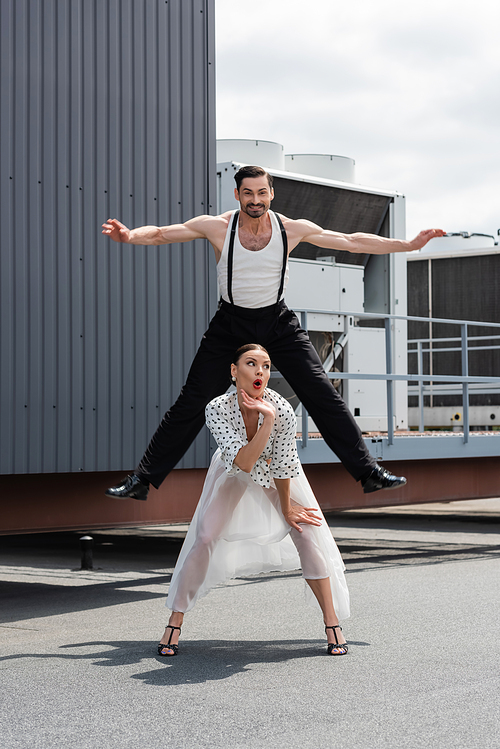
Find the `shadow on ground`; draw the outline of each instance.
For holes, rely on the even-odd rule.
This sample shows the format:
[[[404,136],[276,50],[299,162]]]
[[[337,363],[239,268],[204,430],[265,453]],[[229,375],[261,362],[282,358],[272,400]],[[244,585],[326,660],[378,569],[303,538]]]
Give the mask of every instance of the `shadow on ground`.
[[[154,670],[132,674],[130,678],[137,679],[148,685],[167,686],[194,684],[227,679],[236,674],[249,671],[251,665],[284,663],[288,661],[314,657],[328,657],[325,643],[314,639],[294,640],[285,641],[254,641],[194,640],[182,642],[179,656],[173,657],[155,657],[158,665]],[[24,658],[39,659],[91,660],[95,666],[122,667],[141,663],[145,659],[149,664],[156,651],[156,644],[149,641],[95,641],[70,645],[60,646],[58,653],[21,655],[17,654],[0,658],[0,662],[16,661]],[[369,647],[370,643],[349,641],[350,653],[357,647]]]
[[[4,624],[17,621],[89,610],[157,598],[165,598],[167,591],[166,584],[170,582],[171,574],[165,574],[132,580],[119,580],[115,582],[95,583],[73,587],[68,585],[36,582],[18,582],[0,581],[0,597],[2,604],[0,615],[0,623]],[[165,592],[155,592],[144,590],[143,587],[149,585],[165,585]],[[140,586],[141,590],[133,590]]]

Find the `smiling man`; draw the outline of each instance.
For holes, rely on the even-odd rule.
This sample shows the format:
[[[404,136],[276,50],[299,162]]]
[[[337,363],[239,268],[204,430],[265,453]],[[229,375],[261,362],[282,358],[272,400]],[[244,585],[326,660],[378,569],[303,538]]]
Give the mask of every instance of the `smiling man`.
[[[199,216],[184,223],[162,227],[146,226],[131,230],[115,219],[109,219],[103,226],[103,233],[115,241],[139,245],[157,245],[187,242],[199,238],[206,238],[214,248],[221,299],[219,308],[204,335],[179,398],[164,416],[136,470],[120,484],[107,490],[108,497],[146,499],[150,482],[156,489],[184,454],[204,424],[204,413],[207,403],[227,390],[229,369],[233,354],[240,346],[253,341],[265,346],[278,370],[286,379],[306,408],[326,441],[356,481],[361,481],[365,493],[398,487],[406,483],[406,478],[394,476],[378,465],[369,453],[355,420],[326,375],[318,355],[294,313],[285,306],[284,297],[288,276],[288,255],[300,242],[305,241],[322,248],[368,254],[384,254],[421,249],[431,238],[444,235],[441,229],[424,230],[412,241],[393,239],[362,233],[348,235],[324,229],[305,219],[293,220],[272,212],[270,206],[274,196],[271,176],[260,166],[244,166],[235,175],[235,197],[241,208],[216,216]]]

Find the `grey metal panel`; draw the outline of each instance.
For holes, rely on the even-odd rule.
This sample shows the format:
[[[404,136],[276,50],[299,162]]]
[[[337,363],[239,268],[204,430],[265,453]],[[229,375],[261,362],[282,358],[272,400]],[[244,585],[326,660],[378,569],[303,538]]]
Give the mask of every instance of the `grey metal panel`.
[[[491,322],[500,322],[500,300],[498,292],[500,280],[500,254],[479,255],[428,259],[407,263],[408,285],[408,305],[410,314],[420,316],[429,314],[429,263],[431,266],[432,308],[434,317]],[[461,351],[439,353],[439,348],[453,346],[449,343],[440,343],[439,339],[461,335],[460,326],[454,324],[434,323],[432,327],[433,347],[433,374],[462,374]],[[494,349],[473,351],[475,344],[471,341],[469,351],[469,374],[474,375],[497,375],[500,371],[500,351]],[[492,393],[470,395],[470,405],[499,405],[500,396]],[[461,395],[437,394],[433,396],[433,406],[461,406]],[[429,324],[411,321],[409,325],[409,338],[429,338]],[[468,325],[468,336],[483,336],[499,334],[500,330],[493,330],[477,325]],[[417,372],[417,355],[409,355],[409,371]],[[429,353],[424,353],[424,372],[429,372]],[[493,341],[484,341],[482,345],[492,345]]]
[[[306,218],[327,229],[348,233],[359,232],[380,233],[392,198],[375,193],[363,192],[326,185],[274,176],[275,197],[273,201],[273,210],[294,218]],[[303,241],[291,252],[294,258],[314,259],[327,256],[334,256],[337,262],[358,265],[366,265],[367,257],[363,255],[341,251],[324,250]]]
[[[0,247],[0,384],[1,474],[132,469],[141,456],[162,415],[178,395],[216,300],[215,266],[210,248],[202,241],[180,246],[142,248],[112,244],[100,233],[101,222],[112,216],[130,226],[173,223],[215,210],[215,139],[214,0],[4,0],[0,0],[1,43],[0,140],[0,204],[2,232]],[[208,435],[202,434],[179,467],[204,467],[209,459]]]

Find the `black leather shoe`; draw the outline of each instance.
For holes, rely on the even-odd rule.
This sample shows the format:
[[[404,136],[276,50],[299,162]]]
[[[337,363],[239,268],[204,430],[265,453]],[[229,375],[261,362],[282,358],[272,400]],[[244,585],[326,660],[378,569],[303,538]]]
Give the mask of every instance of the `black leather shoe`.
[[[397,477],[381,466],[377,464],[369,476],[369,477],[361,481],[364,493],[369,493],[384,489],[394,489],[406,485],[407,481],[406,477]]]
[[[131,498],[139,500],[147,500],[149,489],[149,485],[142,482],[136,474],[128,475],[119,485],[106,489],[105,496],[122,499]]]

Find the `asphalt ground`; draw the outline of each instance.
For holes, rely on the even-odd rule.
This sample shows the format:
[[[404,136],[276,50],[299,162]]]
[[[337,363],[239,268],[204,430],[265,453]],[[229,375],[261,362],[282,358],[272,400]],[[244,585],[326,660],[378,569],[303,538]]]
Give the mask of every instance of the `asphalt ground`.
[[[1,749],[129,749],[217,747],[296,749],[356,748],[497,749],[500,745],[499,696],[499,617],[500,501],[479,502],[337,513],[328,518],[345,560],[353,614],[343,625],[350,647],[348,656],[328,657],[320,614],[305,605],[300,573],[270,574],[238,579],[213,591],[185,618],[179,656],[167,659],[156,656],[156,646],[169,612],[163,607],[169,580],[186,526],[161,526],[94,533],[94,570],[80,570],[79,532],[0,538],[0,587]]]

